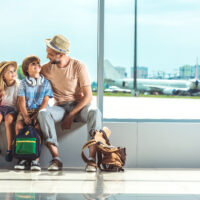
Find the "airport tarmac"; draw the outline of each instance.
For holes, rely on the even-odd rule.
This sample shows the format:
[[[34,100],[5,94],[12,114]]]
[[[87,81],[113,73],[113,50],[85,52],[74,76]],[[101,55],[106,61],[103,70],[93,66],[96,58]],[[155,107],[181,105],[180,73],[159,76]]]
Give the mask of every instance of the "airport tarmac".
[[[108,119],[112,118],[119,119],[162,119],[174,119],[179,120],[183,119],[186,120],[190,120],[194,119],[196,120],[200,119],[200,99],[170,98],[161,98],[139,97],[116,97],[104,96],[104,104],[103,117]],[[93,97],[93,103],[96,104],[96,97]]]

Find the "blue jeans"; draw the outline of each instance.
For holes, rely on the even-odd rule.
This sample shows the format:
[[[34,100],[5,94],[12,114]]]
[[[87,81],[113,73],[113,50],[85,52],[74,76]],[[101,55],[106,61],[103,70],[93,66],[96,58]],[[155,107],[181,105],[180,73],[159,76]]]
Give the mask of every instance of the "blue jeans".
[[[42,131],[44,138],[45,143],[51,143],[55,145],[56,146],[58,146],[57,136],[56,134],[55,123],[60,122],[61,122],[65,115],[69,113],[76,106],[76,102],[66,102],[68,103],[62,105],[50,107],[40,111],[38,115],[38,120],[40,124],[40,127]],[[98,130],[102,128],[102,124],[101,113],[98,108],[90,104],[86,106],[85,106],[80,112],[76,114],[75,119],[76,122],[80,122],[87,123],[88,134],[88,138],[90,138],[90,134],[95,130]]]

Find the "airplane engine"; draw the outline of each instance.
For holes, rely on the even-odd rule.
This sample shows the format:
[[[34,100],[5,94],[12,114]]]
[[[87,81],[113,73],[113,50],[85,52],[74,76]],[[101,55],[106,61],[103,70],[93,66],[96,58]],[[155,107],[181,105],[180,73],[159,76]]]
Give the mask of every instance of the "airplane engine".
[[[163,94],[170,95],[176,95],[177,94],[177,90],[173,88],[167,88],[163,90]]]

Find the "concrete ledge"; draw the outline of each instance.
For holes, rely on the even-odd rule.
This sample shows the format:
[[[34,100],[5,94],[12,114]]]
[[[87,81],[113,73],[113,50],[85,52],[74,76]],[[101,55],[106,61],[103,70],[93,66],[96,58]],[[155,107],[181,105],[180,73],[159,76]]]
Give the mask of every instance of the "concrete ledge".
[[[60,127],[60,124],[56,124],[57,133],[58,133],[59,150],[61,158],[65,167],[84,167],[85,165],[81,157],[81,149],[83,145],[87,140],[88,135],[87,134],[87,128],[86,124],[80,123],[74,123],[71,129],[69,130],[62,131]],[[5,161],[4,157],[6,152],[7,147],[7,143],[4,124],[3,123],[0,127],[0,149],[2,150],[0,156],[0,167],[3,168],[8,168],[6,167],[12,168],[12,167],[16,162],[15,158],[14,161],[10,163]],[[42,167],[46,167],[48,166],[50,161],[51,161],[51,156],[48,150],[45,145],[43,145],[41,154],[40,161]]]
[[[104,125],[110,128],[112,132],[110,139],[112,145],[117,146],[125,146],[127,150],[127,158],[126,167],[131,168],[135,167],[142,168],[200,168],[200,123],[168,122],[105,122]],[[86,124],[78,123],[74,123],[71,130],[62,131],[59,124],[55,125],[58,133],[59,150],[63,163],[65,167],[84,167],[85,165],[81,158],[81,147],[87,140],[87,128]],[[0,157],[0,168],[12,167],[14,163],[7,163],[4,158],[5,152],[7,145],[4,125],[0,125],[0,147],[3,151]],[[50,154],[45,145],[42,149],[42,153],[40,161],[42,167],[47,167],[51,158]]]

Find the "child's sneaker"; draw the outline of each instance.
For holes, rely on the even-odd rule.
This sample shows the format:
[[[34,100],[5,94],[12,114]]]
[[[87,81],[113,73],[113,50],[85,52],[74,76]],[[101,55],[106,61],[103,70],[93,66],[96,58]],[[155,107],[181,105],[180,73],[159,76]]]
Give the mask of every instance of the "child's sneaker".
[[[31,169],[30,167],[31,171],[41,171],[41,169],[40,164],[38,160],[32,160],[31,163]]]
[[[13,158],[13,154],[12,150],[7,150],[5,157],[5,159],[7,162],[11,162]]]
[[[30,162],[27,160],[19,160],[18,162],[14,167],[14,169],[19,170],[25,170],[30,169]]]

